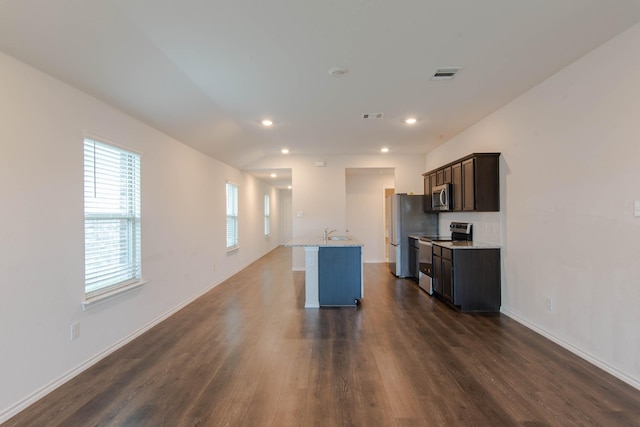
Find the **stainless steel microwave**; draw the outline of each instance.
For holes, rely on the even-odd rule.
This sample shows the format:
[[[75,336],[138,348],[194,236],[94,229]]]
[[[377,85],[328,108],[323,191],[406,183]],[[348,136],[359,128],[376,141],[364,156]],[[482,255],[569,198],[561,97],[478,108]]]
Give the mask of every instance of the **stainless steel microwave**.
[[[452,205],[451,188],[451,184],[444,184],[439,186],[433,187],[431,192],[432,198],[432,210],[437,211],[447,211],[451,210]]]

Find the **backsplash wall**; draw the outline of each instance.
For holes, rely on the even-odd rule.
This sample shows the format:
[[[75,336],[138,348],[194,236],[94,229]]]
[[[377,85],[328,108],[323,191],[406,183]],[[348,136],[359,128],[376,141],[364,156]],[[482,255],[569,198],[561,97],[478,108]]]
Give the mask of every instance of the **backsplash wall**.
[[[444,212],[439,214],[439,235],[450,235],[449,227],[451,222],[467,222],[472,223],[473,240],[478,242],[503,245],[502,236],[503,232],[502,225],[502,217],[501,212]]]

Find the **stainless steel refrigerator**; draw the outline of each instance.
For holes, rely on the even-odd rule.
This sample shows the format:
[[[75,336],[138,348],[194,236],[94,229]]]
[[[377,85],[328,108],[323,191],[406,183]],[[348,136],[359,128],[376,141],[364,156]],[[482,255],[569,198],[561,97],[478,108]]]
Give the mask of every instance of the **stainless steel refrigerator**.
[[[396,276],[401,277],[407,277],[410,275],[409,259],[409,243],[408,236],[411,234],[417,235],[434,236],[438,234],[438,213],[426,213],[423,209],[423,195],[394,194],[387,198],[388,210],[389,214],[388,219],[389,249],[388,254],[390,271]]]

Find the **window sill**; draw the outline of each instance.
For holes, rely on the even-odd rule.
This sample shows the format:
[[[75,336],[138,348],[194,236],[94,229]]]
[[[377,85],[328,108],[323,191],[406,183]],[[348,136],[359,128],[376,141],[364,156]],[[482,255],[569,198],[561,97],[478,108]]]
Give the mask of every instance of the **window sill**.
[[[239,250],[239,245],[234,245],[236,246],[228,247],[226,250],[227,253],[229,253]]]
[[[112,290],[92,297],[86,298],[82,303],[83,311],[101,304],[110,300],[139,288],[148,282],[141,280]]]

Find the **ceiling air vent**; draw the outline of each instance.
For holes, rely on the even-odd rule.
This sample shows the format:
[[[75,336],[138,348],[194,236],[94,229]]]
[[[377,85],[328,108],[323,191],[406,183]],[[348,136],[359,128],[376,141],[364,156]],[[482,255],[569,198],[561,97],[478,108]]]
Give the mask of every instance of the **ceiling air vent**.
[[[437,70],[431,78],[430,80],[449,80],[453,78],[462,68],[463,67],[450,67],[448,68],[442,68]]]
[[[364,113],[362,116],[363,119],[382,119],[384,115],[384,113]]]

